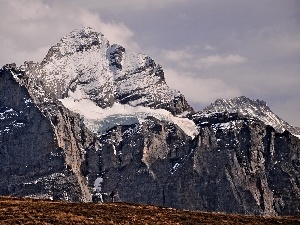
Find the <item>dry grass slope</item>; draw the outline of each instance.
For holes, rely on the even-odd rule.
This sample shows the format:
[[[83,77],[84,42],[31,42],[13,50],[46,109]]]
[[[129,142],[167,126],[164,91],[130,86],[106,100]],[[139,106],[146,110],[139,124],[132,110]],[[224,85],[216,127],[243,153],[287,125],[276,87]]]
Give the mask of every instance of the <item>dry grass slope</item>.
[[[127,203],[107,203],[103,204],[85,203],[78,203],[56,202],[45,200],[24,199],[8,197],[0,197],[0,224],[173,224],[222,224],[261,224],[265,225],[272,224],[300,224],[300,216],[288,217],[262,217],[235,215],[178,210],[147,205],[142,205]]]

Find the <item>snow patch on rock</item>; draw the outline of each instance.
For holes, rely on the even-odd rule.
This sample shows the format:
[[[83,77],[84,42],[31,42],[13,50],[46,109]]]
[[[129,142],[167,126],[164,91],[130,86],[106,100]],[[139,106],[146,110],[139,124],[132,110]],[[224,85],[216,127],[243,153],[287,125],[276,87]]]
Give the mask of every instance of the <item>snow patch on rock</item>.
[[[98,176],[94,182],[94,187],[95,191],[96,191],[100,192],[101,190],[101,183],[103,182],[103,178],[99,177]]]
[[[300,135],[297,135],[293,134],[294,136],[300,139]]]
[[[147,117],[151,116],[163,121],[169,122],[177,125],[189,136],[193,138],[199,133],[198,129],[194,122],[186,118],[182,118],[174,116],[168,111],[163,109],[153,109],[148,107],[140,106],[133,106],[126,104],[123,105],[119,103],[115,102],[113,106],[104,109],[98,106],[92,101],[85,97],[84,93],[79,90],[72,94],[70,93],[68,98],[60,99],[64,106],[73,111],[80,114],[84,118],[84,122],[87,127],[92,131],[96,133],[104,133],[109,129],[117,125],[129,125],[137,123],[143,123]]]

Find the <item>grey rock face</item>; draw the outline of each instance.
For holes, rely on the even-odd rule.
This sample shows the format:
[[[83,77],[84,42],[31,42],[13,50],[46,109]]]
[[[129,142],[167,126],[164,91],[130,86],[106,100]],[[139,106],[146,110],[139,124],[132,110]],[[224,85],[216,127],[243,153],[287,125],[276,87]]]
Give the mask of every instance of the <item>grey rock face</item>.
[[[97,152],[87,153],[94,157],[87,157],[85,171],[94,181],[99,174],[103,179],[102,188],[102,193],[108,193],[113,190],[117,192],[119,201],[138,202],[185,209],[261,215],[294,215],[299,213],[300,200],[299,183],[300,172],[299,167],[299,148],[300,140],[288,132],[278,133],[271,127],[266,125],[258,120],[254,120],[233,114],[223,114],[219,113],[203,120],[197,118],[200,134],[193,140],[185,135],[177,126],[159,121],[154,118],[149,118],[142,124],[115,127],[100,138],[101,146]],[[103,195],[104,200],[110,200],[107,196]]]
[[[85,170],[90,176],[92,181],[96,179],[97,175],[92,171],[96,171],[103,178],[102,189],[102,193],[108,193],[113,190],[118,193],[118,200],[129,202],[140,202],[142,203],[171,206],[165,198],[168,192],[173,194],[175,198],[171,201],[176,201],[179,193],[166,190],[172,179],[171,178],[174,173],[187,162],[191,155],[191,148],[192,142],[191,138],[186,136],[176,125],[159,121],[152,117],[148,117],[143,124],[136,124],[129,126],[118,126],[112,129],[100,137],[100,147],[97,153],[97,157],[87,157]],[[182,208],[183,205],[175,204],[179,202],[173,202],[172,206]],[[89,170],[90,165],[98,165],[93,170]],[[89,154],[96,155],[94,152]]]
[[[200,132],[199,148],[195,155],[196,162],[200,162],[196,169],[198,174],[202,174],[202,178],[211,178],[204,182],[198,182],[203,187],[202,191],[206,192],[205,196],[215,196],[205,206],[210,211],[220,211],[269,215],[280,215],[295,214],[299,213],[300,200],[299,197],[299,185],[300,171],[298,166],[299,162],[299,139],[288,132],[278,133],[271,127],[266,125],[261,121],[240,116],[235,113],[212,113],[212,115],[206,115],[203,122],[200,117],[195,116]],[[290,187],[288,193],[286,192],[288,186]]]

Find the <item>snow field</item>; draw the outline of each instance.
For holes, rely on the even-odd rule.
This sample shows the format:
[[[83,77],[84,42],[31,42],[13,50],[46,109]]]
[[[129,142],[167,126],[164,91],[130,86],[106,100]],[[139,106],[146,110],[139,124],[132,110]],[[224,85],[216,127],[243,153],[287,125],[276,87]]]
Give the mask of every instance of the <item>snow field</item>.
[[[117,125],[129,125],[144,122],[147,117],[150,116],[154,117],[162,121],[169,122],[173,123],[177,125],[189,136],[193,138],[199,133],[198,129],[194,122],[186,118],[181,118],[173,116],[169,111],[162,109],[152,109],[147,107],[139,106],[134,107],[127,104],[123,105],[119,103],[115,103],[112,107],[103,109],[90,100],[85,98],[79,99],[73,97],[83,97],[80,93],[76,93],[71,97],[63,99],[59,99],[63,104],[66,107],[72,111],[80,114],[84,119],[86,126],[94,132],[99,132],[101,133]]]

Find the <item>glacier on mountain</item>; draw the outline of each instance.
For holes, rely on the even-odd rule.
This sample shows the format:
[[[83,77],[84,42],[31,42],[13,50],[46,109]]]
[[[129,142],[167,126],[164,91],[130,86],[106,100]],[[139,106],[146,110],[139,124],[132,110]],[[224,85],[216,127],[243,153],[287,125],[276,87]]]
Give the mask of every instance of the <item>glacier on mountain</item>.
[[[158,119],[162,121],[173,123],[177,125],[189,136],[193,138],[199,133],[197,127],[193,121],[187,118],[183,118],[172,115],[169,111],[162,109],[152,109],[148,107],[140,106],[132,106],[128,104],[121,104],[116,102],[113,106],[104,109],[98,106],[93,102],[86,98],[79,99],[76,97],[83,96],[76,91],[75,93],[70,95],[70,97],[62,99],[59,99],[64,105],[67,108],[73,111],[78,113],[82,116],[87,127],[92,131],[99,134],[103,133],[107,131],[115,126],[120,125],[131,125],[137,123],[143,123],[146,118],[150,116]]]

